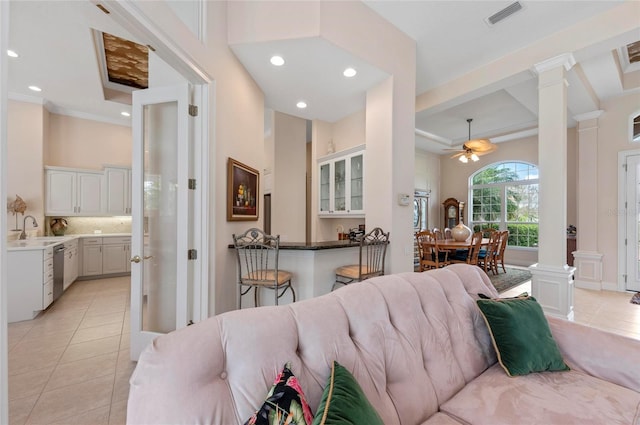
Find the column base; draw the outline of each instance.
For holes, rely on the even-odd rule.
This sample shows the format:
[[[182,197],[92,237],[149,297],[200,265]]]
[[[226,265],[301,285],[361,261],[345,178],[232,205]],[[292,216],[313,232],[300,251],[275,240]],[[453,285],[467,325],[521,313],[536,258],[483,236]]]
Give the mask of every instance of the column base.
[[[582,251],[581,250],[573,252],[576,269],[574,284],[576,288],[580,288],[594,290],[602,290],[602,259],[603,255],[597,252],[591,251]]]
[[[537,300],[542,307],[545,313],[549,315],[569,320],[573,320],[574,316],[573,305],[574,295],[573,276],[576,268],[565,265],[564,267],[552,266],[538,264],[534,264],[528,268],[532,274],[532,294]]]

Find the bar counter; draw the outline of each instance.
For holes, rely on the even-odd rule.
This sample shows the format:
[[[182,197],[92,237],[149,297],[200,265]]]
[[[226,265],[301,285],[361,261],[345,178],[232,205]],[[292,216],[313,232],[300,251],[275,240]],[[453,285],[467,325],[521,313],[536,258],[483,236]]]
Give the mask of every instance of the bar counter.
[[[311,251],[341,248],[359,247],[359,242],[355,241],[347,240],[343,240],[339,241],[311,242],[307,243],[303,242],[280,242],[280,250],[313,250]]]
[[[280,242],[279,269],[288,271],[293,274],[292,285],[295,290],[297,301],[312,298],[329,293],[335,281],[335,269],[343,265],[358,264],[359,260],[359,242],[353,242],[349,240],[341,241],[311,242]],[[260,305],[274,305],[273,290],[260,289]],[[243,297],[243,308],[253,307],[252,296],[248,294]],[[287,304],[293,301],[289,292],[279,300],[279,304]],[[229,244],[229,248],[234,249],[233,244]]]

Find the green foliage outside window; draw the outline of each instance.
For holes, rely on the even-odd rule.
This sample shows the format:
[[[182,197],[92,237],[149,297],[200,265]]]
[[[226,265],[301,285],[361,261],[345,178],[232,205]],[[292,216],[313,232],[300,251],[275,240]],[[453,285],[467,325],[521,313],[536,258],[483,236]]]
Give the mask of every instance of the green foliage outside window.
[[[509,230],[509,244],[513,246],[532,247],[538,247],[538,171],[536,166],[530,164],[517,162],[506,162],[492,165],[476,173],[472,178],[472,199],[471,222],[475,231],[490,227],[500,230]],[[502,197],[506,198],[504,204],[506,211],[502,211],[503,206]]]

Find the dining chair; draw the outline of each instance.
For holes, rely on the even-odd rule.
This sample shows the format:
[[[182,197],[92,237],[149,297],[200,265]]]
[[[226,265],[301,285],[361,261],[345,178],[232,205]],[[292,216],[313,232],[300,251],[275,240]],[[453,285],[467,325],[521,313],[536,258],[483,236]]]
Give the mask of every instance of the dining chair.
[[[386,252],[389,241],[390,232],[384,232],[381,228],[377,227],[368,233],[360,237],[359,258],[359,263],[355,264],[338,267],[335,272],[336,278],[332,287],[332,291],[339,285],[346,285],[353,282],[359,282],[374,277],[384,275],[384,271]]]
[[[453,238],[452,233],[450,228],[445,228],[444,231],[444,239],[451,239]]]
[[[445,237],[444,232],[438,229],[439,228],[434,228],[433,231],[432,231],[435,236],[436,239],[441,240],[445,239]]]
[[[481,264],[486,274],[490,269],[493,274],[494,272],[493,263],[497,254],[499,248],[500,238],[501,233],[497,231],[490,232],[488,244],[486,249],[481,249],[478,256],[479,261],[477,265]],[[494,273],[497,274],[497,271]]]
[[[478,231],[480,232],[475,232],[472,236],[470,248],[467,250],[457,250],[450,259],[450,263],[464,263],[474,265],[478,265],[479,255],[482,245],[482,238],[483,240],[482,232]]]
[[[498,262],[501,266],[506,274],[506,270],[504,260],[504,256],[508,242],[509,232],[510,231],[506,230],[502,232],[501,231],[499,245],[493,264],[497,275],[498,273]]]
[[[416,233],[415,235],[418,247],[419,254],[420,270],[421,272],[426,270],[444,267],[449,264],[449,258],[448,260],[449,251],[439,247],[439,240],[434,232],[428,230],[424,230]]]
[[[490,237],[493,233],[498,232],[498,230],[492,227],[487,227],[480,229],[480,230],[485,238],[490,238]]]
[[[295,292],[291,282],[293,274],[278,267],[280,236],[269,235],[257,228],[251,228],[239,235],[232,234],[237,258],[238,286],[238,308],[242,309],[242,297],[254,288],[254,306],[259,307],[259,289],[264,288],[274,290],[274,297],[275,305],[278,305],[279,300],[290,288],[292,295],[293,302],[297,301]]]

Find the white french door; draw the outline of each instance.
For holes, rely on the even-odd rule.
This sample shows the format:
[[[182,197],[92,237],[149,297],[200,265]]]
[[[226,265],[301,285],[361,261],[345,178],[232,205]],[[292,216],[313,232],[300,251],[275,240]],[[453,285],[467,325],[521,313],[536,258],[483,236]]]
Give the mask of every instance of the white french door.
[[[627,207],[625,216],[626,220],[626,290],[640,291],[640,155],[627,156],[627,163],[626,182],[625,186]]]
[[[131,310],[131,360],[137,360],[141,352],[155,337],[186,326],[191,319],[193,299],[189,295],[193,290],[193,275],[188,258],[191,234],[190,224],[193,211],[193,198],[189,193],[189,182],[192,139],[190,132],[189,102],[190,88],[188,84],[174,86],[134,91],[132,114],[133,146],[132,181]]]

